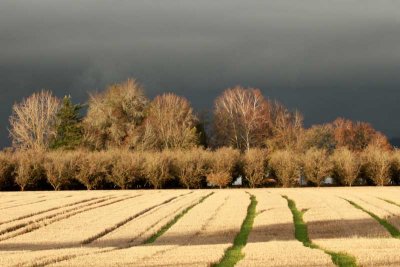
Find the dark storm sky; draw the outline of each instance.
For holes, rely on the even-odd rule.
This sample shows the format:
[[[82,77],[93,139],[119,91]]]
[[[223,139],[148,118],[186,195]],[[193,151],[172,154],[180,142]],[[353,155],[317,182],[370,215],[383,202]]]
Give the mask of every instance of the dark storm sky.
[[[399,114],[400,110],[400,0],[333,0],[329,1],[313,0],[240,0],[117,0],[112,1],[90,0],[81,1],[39,0],[35,1],[0,0],[0,146],[9,145],[7,126],[12,104],[43,88],[53,90],[58,97],[70,93],[75,101],[86,102],[88,91],[101,90],[108,84],[135,77],[145,86],[149,98],[163,91],[172,91],[187,97],[198,110],[211,108],[214,98],[226,88],[239,84],[245,86],[259,87],[267,97],[278,99],[292,109],[297,108],[305,115],[306,125],[330,121],[339,116],[370,122],[390,137],[400,136]]]

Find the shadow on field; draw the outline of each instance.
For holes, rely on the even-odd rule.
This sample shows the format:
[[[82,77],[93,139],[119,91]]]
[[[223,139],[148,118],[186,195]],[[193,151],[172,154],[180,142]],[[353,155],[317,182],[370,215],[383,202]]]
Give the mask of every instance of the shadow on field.
[[[384,238],[388,237],[386,230],[373,219],[361,219],[359,220],[349,220],[343,221],[331,220],[308,223],[309,234],[311,239],[323,239],[346,238],[356,237],[365,238]],[[82,245],[81,243],[61,242],[50,240],[47,242],[35,242],[35,241],[23,243],[12,239],[0,242],[0,251],[10,251],[29,250],[33,251],[54,249],[87,247],[98,248],[115,247],[115,243],[120,248],[126,247],[132,240],[132,238],[122,238],[111,240],[102,240],[100,239],[93,243],[88,245]],[[225,229],[224,231],[212,232],[208,231],[202,232],[186,232],[180,235],[174,235],[167,232],[154,243],[148,245],[152,246],[179,245],[185,246],[221,244],[226,243],[226,235],[233,232],[235,235],[239,229]],[[249,237],[249,242],[253,243],[273,241],[282,241],[295,240],[294,235],[294,226],[290,223],[286,224],[277,224],[260,227],[253,227]]]

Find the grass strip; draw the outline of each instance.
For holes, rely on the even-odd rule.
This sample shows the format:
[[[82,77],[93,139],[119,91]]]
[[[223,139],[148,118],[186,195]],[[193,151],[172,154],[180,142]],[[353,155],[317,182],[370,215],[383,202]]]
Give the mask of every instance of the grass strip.
[[[377,198],[380,199],[390,204],[400,207],[400,204],[390,200],[382,198]]]
[[[199,204],[201,203],[207,198],[213,194],[215,193],[213,192],[211,192],[211,193],[201,198],[198,202],[193,204],[185,209],[180,213],[176,215],[173,219],[166,224],[159,230],[153,235],[143,242],[143,244],[149,244],[154,242],[161,236],[169,229],[181,218],[194,207]]]
[[[89,244],[102,237],[112,232],[126,224],[148,212],[156,208],[166,204],[176,199],[181,196],[177,196],[170,198],[160,203],[147,208],[131,216],[130,216],[122,221],[111,227],[106,229],[99,233],[83,241],[82,242],[83,245]]]
[[[226,251],[224,256],[220,262],[211,266],[218,267],[227,267],[233,266],[242,259],[244,258],[244,254],[242,252],[243,247],[247,244],[247,240],[250,233],[252,229],[254,220],[256,216],[256,209],[257,201],[255,195],[250,195],[250,199],[251,201],[248,207],[247,214],[242,224],[240,231],[236,236],[234,240],[233,245]]]
[[[186,213],[192,208],[197,205],[204,201],[207,198],[213,194],[215,192],[211,192],[211,193],[203,197],[196,203],[187,208],[179,214],[171,221],[162,227],[159,231],[144,242],[143,243],[143,244],[147,244],[152,243],[159,237],[163,234],[174,224]],[[78,254],[74,255],[69,255],[60,257],[53,259],[47,260],[46,262],[39,264],[34,265],[34,267],[39,267],[46,266],[50,264],[57,263],[64,261],[65,261],[78,257],[86,255],[87,254]],[[128,247],[112,248],[112,249],[95,252],[94,251],[95,254],[119,250],[124,249],[131,247],[132,246],[126,246]],[[191,192],[187,194],[186,195],[193,193]]]
[[[387,221],[387,220],[381,218],[375,214],[365,209],[356,203],[350,200],[346,199],[344,199],[356,208],[360,210],[361,210],[369,215],[374,219],[381,225],[390,233],[392,237],[400,239],[400,233],[399,229],[398,229]]]
[[[318,249],[331,256],[332,261],[336,266],[345,267],[350,267],[357,266],[356,259],[352,256],[346,253],[340,252],[336,252],[324,249],[315,244],[309,239],[308,232],[308,228],[306,223],[304,222],[303,217],[304,213],[308,210],[302,211],[298,210],[294,201],[290,199],[286,196],[281,196],[287,200],[289,209],[291,210],[293,217],[294,224],[295,230],[295,237],[298,241],[302,242],[304,246],[313,249]]]

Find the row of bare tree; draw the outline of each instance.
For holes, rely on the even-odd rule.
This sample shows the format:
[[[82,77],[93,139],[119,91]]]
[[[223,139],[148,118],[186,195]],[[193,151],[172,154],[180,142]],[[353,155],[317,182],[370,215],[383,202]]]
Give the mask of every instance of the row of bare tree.
[[[9,189],[16,185],[22,190],[29,189],[43,189],[47,183],[56,190],[85,187],[86,189],[127,188],[162,188],[167,187],[202,188],[207,186],[228,187],[239,177],[243,177],[243,186],[256,187],[269,185],[286,187],[299,186],[303,176],[310,185],[321,186],[327,177],[332,177],[336,180],[336,184],[350,186],[361,183],[360,178],[366,183],[382,186],[399,181],[400,167],[400,151],[389,151],[370,144],[364,151],[356,152],[344,147],[337,149],[331,153],[325,149],[312,148],[304,152],[286,149],[277,150],[269,154],[266,149],[252,148],[242,153],[239,150],[225,147],[213,151],[200,148],[195,148],[184,150],[173,150],[133,152],[128,150],[114,149],[99,151],[75,150],[76,151],[56,150],[47,152],[31,150],[0,153],[0,188]]]
[[[271,151],[282,149],[289,149],[297,151],[304,151],[312,147],[330,150],[344,146],[354,151],[361,151],[371,144],[376,145],[384,149],[392,149],[386,137],[374,129],[370,124],[362,122],[354,122],[340,118],[331,123],[315,126],[304,130],[302,116],[298,111],[292,112],[278,102],[265,99],[259,89],[237,87],[225,90],[215,101],[212,124],[208,125],[196,115],[187,99],[171,93],[162,94],[150,101],[146,98],[143,88],[134,80],[130,79],[125,82],[109,86],[105,91],[90,95],[87,113],[79,125],[83,128],[80,146],[97,150],[121,148],[139,151],[171,149],[189,149],[200,145],[214,148],[226,146],[243,151],[253,148],[267,148]],[[49,91],[41,91],[14,105],[10,121],[10,133],[15,149],[49,149],[51,141],[57,137],[57,124],[59,126],[61,101]]]
[[[14,105],[10,121],[10,135],[14,146],[0,154],[0,187],[9,187],[16,184],[23,190],[27,187],[40,187],[50,185],[55,189],[84,185],[88,189],[100,188],[169,187],[183,186],[189,188],[205,187],[207,183],[221,187],[229,186],[236,177],[243,176],[246,184],[252,187],[268,184],[278,184],[286,187],[297,185],[303,176],[308,183],[320,186],[328,175],[334,177],[338,184],[352,186],[359,177],[372,184],[383,185],[398,181],[399,152],[390,145],[387,138],[367,123],[348,120],[340,118],[330,123],[304,128],[302,115],[296,111],[292,112],[280,103],[265,98],[259,89],[236,87],[225,90],[215,101],[211,125],[194,112],[190,102],[183,97],[168,93],[157,96],[151,101],[146,97],[142,86],[131,78],[122,83],[111,85],[102,92],[90,95],[85,116],[81,116],[80,105],[73,105],[70,98],[58,99],[49,91],[40,91]]]
[[[84,130],[82,137],[83,141],[82,145],[98,150],[114,148],[124,148],[145,150],[156,149],[161,150],[165,148],[190,148],[198,145],[198,134],[196,128],[197,119],[188,100],[182,97],[169,93],[158,96],[150,103],[145,96],[142,87],[134,80],[130,79],[123,83],[109,86],[104,92],[91,95],[88,106],[88,112],[82,122]],[[15,148],[22,149],[48,149],[51,141],[56,137],[57,113],[60,109],[60,101],[49,91],[42,91],[34,94],[20,103],[14,105],[12,114],[10,118],[10,134]]]

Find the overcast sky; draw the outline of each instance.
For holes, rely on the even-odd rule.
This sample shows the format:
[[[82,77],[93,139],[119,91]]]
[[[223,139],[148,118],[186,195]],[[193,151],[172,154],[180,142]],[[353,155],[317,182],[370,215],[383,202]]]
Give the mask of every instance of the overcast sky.
[[[277,99],[292,109],[298,109],[304,114],[306,125],[331,121],[339,116],[371,122],[376,128],[391,137],[400,137],[400,13],[400,0],[333,0],[329,1],[313,0],[240,0],[203,0],[199,1],[181,0],[101,0],[69,1],[51,0],[45,1],[0,0],[0,147],[8,145],[8,118],[11,112],[12,104],[43,88],[50,89],[58,96],[71,94],[75,102],[85,102],[89,91],[101,90],[108,84],[122,81],[129,77],[135,77],[145,86],[147,95],[153,97],[160,92],[171,91],[187,97],[197,110],[212,109],[213,99],[226,88],[236,85],[259,87],[267,97]]]

